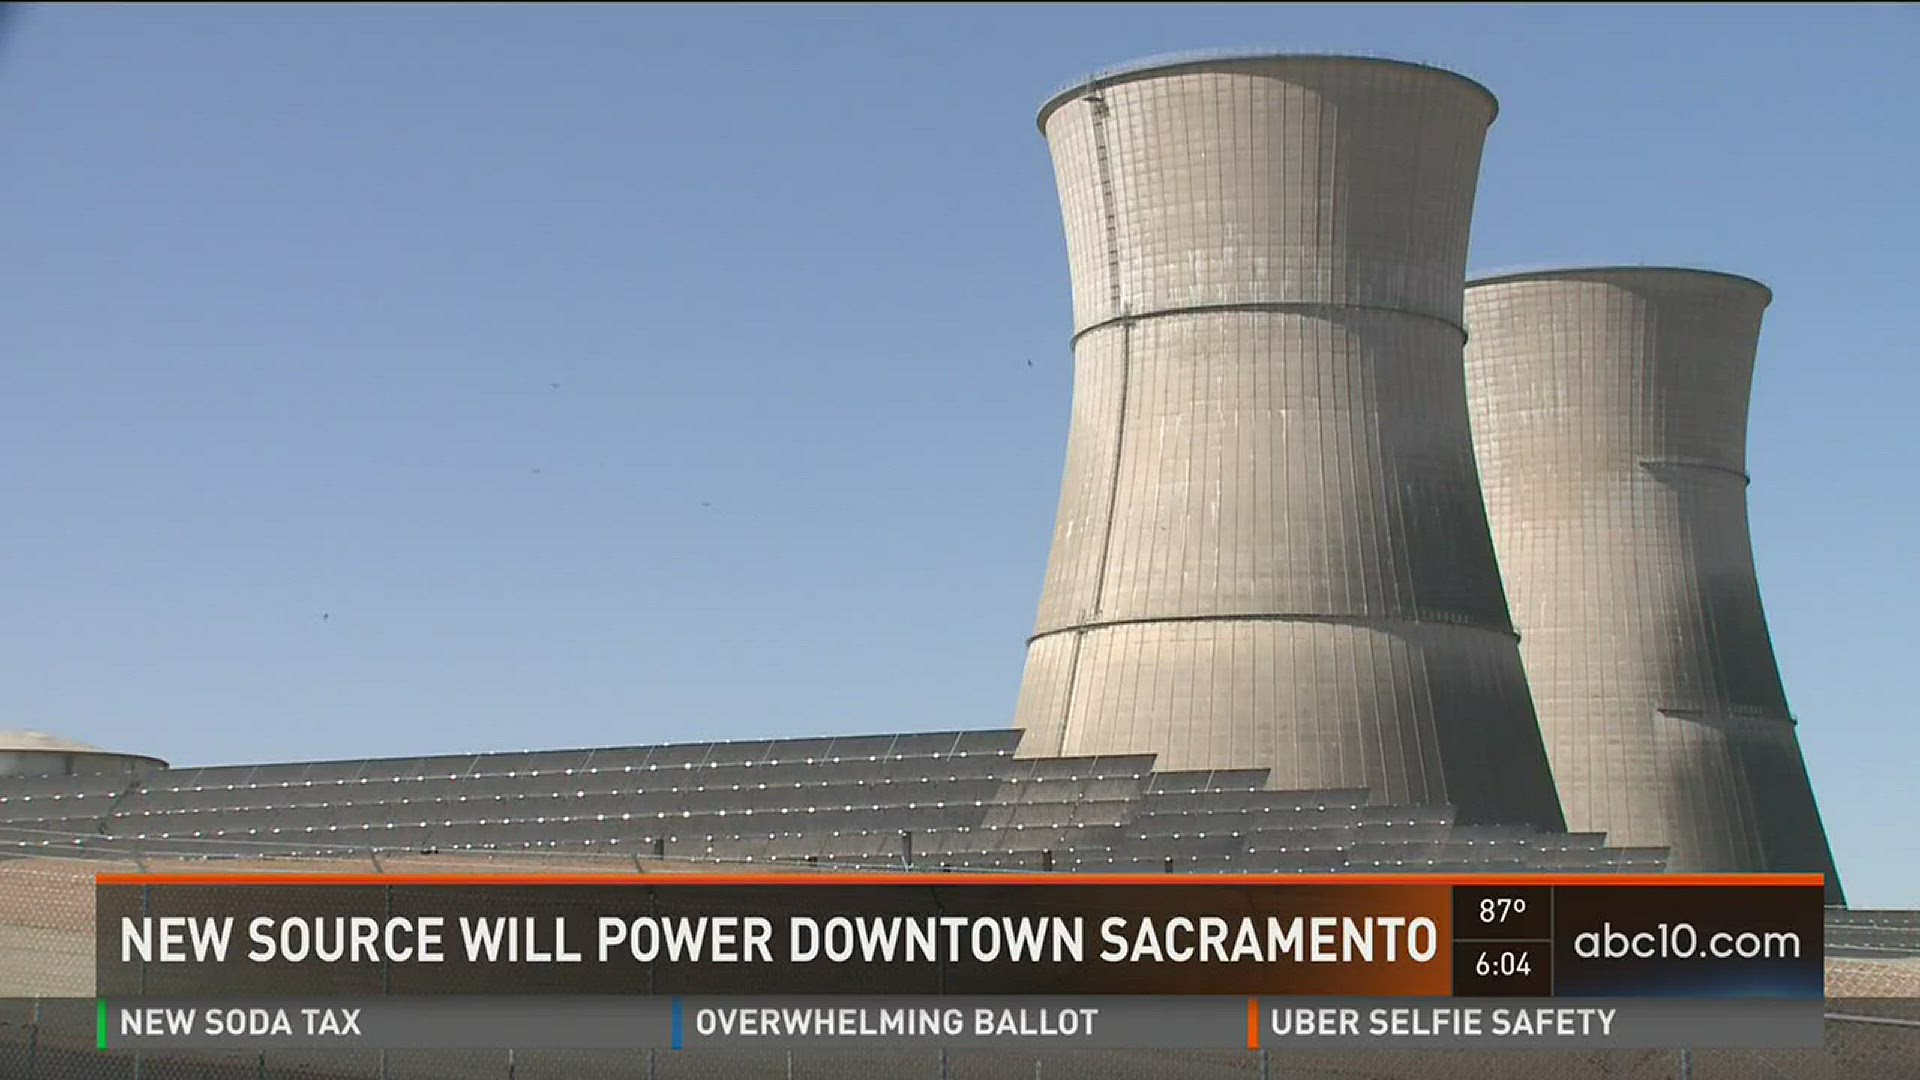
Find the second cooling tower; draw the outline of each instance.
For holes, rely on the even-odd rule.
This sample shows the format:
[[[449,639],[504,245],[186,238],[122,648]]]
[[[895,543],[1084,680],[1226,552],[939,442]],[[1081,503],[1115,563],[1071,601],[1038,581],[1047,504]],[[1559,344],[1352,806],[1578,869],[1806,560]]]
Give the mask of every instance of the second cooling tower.
[[[1156,753],[1160,770],[1266,768],[1273,787],[1367,789],[1378,802],[1455,805],[1462,821],[1563,825],[1502,593],[1472,454],[1462,370],[1463,272],[1481,148],[1496,102],[1479,84],[1434,68],[1355,58],[1269,56],[1161,64],[1102,75],[1054,98],[1039,116],[1056,166],[1072,278],[1075,369],[1073,412],[1056,530],[1016,718],[1023,756]]]
[[[1675,870],[1825,872],[1831,899],[1841,897],[1767,632],[1749,539],[1745,448],[1749,389],[1767,288],[1744,277],[1684,269],[1620,267],[1526,273],[1479,280],[1468,289],[1468,374],[1476,443],[1498,550],[1534,695],[1569,823],[1621,845],[1670,847]]]

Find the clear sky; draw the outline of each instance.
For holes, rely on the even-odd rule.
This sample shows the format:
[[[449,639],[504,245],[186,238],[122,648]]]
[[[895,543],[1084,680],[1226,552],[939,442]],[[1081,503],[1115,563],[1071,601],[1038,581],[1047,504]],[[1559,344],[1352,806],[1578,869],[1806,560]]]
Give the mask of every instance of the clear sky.
[[[1857,905],[1920,903],[1920,727],[1915,718],[1920,359],[1915,352],[1920,15],[1914,8],[1414,7],[656,9],[586,6],[248,7],[33,6],[14,12],[0,43],[0,498],[0,721],[193,764],[991,726],[1009,722],[1051,532],[1068,412],[1068,282],[1050,165],[1032,115],[1052,89],[1096,67],[1169,50],[1221,47],[1357,52],[1439,63],[1483,81],[1499,95],[1475,220],[1474,267],[1627,262],[1695,264],[1747,273],[1773,286],[1752,407],[1751,496],[1756,555],[1784,676],[1843,874]]]

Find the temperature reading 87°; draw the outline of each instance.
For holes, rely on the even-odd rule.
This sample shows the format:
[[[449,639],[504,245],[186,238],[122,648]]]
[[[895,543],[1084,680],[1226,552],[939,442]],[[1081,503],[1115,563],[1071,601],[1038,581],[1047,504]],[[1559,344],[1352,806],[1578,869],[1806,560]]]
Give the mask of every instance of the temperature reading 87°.
[[[1482,898],[1479,912],[1480,922],[1487,924],[1504,924],[1511,918],[1525,914],[1528,908],[1528,901],[1523,897],[1502,896]]]
[[[1455,931],[1458,937],[1470,940],[1545,940],[1552,936],[1552,890],[1546,886],[1482,886],[1456,889],[1453,907]]]

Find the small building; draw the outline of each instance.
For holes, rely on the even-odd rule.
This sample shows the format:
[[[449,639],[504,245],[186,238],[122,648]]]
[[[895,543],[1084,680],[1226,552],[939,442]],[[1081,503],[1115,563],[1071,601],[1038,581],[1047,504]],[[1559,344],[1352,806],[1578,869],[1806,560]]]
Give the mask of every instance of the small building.
[[[168,766],[164,760],[145,755],[114,752],[42,732],[21,730],[0,731],[0,777],[19,776],[77,776],[111,774],[142,775]]]

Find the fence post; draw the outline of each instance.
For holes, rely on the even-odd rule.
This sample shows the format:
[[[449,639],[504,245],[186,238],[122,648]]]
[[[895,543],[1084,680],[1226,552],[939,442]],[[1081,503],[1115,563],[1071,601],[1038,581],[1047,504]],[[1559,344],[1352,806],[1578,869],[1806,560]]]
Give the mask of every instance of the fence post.
[[[29,1077],[37,1077],[37,1045],[38,1029],[40,1025],[41,1000],[38,996],[34,998],[32,1015],[28,1032],[27,1061],[27,1073]]]
[[[506,1061],[507,1065],[507,1080],[514,1080],[516,1066],[515,1059],[515,1052],[512,1048],[508,1048]]]
[[[1690,1050],[1683,1047],[1680,1051],[1680,1080],[1692,1080],[1692,1072]]]

